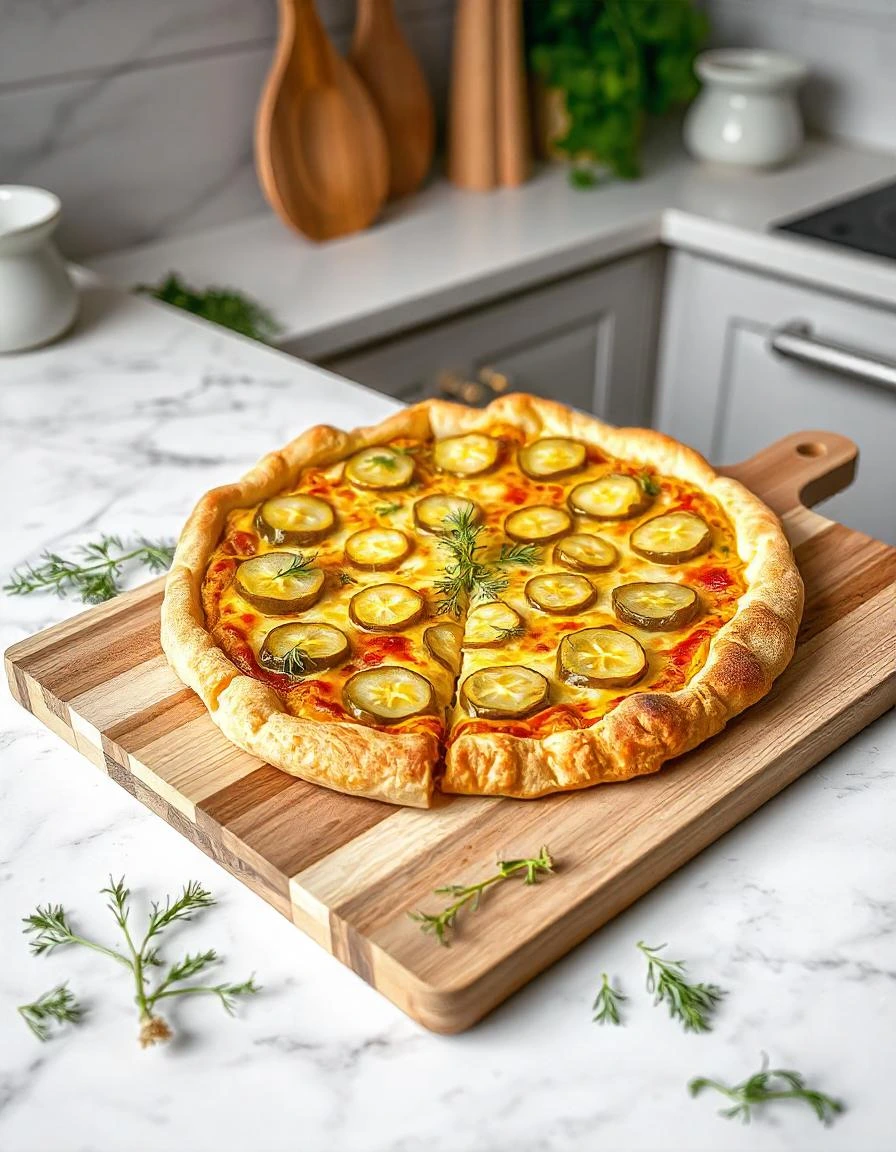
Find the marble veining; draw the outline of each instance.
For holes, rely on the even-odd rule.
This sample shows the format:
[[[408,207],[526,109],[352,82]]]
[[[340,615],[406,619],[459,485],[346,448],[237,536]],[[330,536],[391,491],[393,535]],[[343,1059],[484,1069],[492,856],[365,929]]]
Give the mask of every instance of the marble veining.
[[[241,1151],[366,1152],[566,1152],[577,1149],[880,1152],[893,1146],[891,1096],[896,1064],[896,868],[892,832],[896,790],[896,716],[887,715],[542,975],[467,1034],[447,1038],[426,1033],[12,702],[0,693],[0,1145],[11,1152]],[[64,551],[104,530],[174,536],[193,499],[210,485],[230,479],[264,451],[316,420],[350,426],[384,417],[394,402],[143,300],[86,287],[82,323],[70,339],[54,348],[0,362],[0,490],[3,494],[3,573],[49,546]],[[127,875],[140,913],[148,900],[196,877],[212,889],[221,905],[171,936],[171,949],[215,946],[225,959],[222,972],[239,979],[254,971],[265,990],[231,1021],[212,1001],[179,1002],[169,1014],[178,1039],[166,1050],[140,1051],[128,981],[101,958],[78,950],[31,958],[19,922],[39,902],[62,901],[85,932],[113,936],[98,890],[110,873]],[[699,1072],[737,1080],[755,1069],[762,1051],[848,1101],[850,1111],[827,1132],[799,1108],[782,1107],[745,1127],[717,1117],[714,1098],[689,1099],[685,1080]],[[643,992],[644,965],[633,944],[643,938],[687,958],[695,975],[716,981],[729,990],[710,1036],[685,1035]],[[41,1047],[16,1017],[14,1007],[67,978],[86,1004],[84,1024]],[[2,646],[80,609],[75,601],[2,598]],[[590,1005],[604,969],[618,978],[628,996],[624,1029],[592,1025]]]

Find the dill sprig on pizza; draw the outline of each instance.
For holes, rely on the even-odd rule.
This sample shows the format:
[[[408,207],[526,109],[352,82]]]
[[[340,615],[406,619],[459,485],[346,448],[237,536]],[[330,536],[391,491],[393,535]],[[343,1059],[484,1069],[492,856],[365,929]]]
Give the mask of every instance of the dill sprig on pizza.
[[[165,594],[162,646],[181,678],[197,691],[228,738],[275,766],[318,784],[399,804],[429,806],[435,787],[445,792],[533,797],[648,773],[718,732],[730,717],[762,696],[791,657],[802,606],[802,588],[790,548],[774,515],[740,485],[715,473],[698,455],[650,430],[617,429],[545,400],[506,395],[481,411],[432,400],[400,412],[376,428],[345,434],[326,427],[309,430],[238,483],[205,495],[185,528]]]

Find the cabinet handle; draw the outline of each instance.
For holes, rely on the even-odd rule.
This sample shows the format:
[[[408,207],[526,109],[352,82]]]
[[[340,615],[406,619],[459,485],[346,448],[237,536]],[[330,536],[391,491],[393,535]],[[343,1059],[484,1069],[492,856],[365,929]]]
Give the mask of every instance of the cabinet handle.
[[[771,332],[769,343],[772,350],[779,355],[830,371],[839,373],[877,386],[896,391],[896,361],[884,359],[844,345],[813,337],[811,327],[807,322],[793,321]]]

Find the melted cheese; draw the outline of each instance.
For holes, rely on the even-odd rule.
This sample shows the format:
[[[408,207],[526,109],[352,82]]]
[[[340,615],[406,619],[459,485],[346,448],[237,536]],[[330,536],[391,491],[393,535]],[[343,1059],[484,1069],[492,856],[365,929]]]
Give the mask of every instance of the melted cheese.
[[[746,586],[732,526],[717,503],[698,489],[673,478],[655,477],[661,491],[639,515],[620,521],[598,521],[576,514],[569,531],[598,534],[617,548],[617,563],[607,571],[587,573],[598,594],[586,611],[568,615],[549,614],[533,607],[524,594],[525,583],[538,572],[564,570],[552,560],[553,545],[542,546],[539,564],[501,568],[508,583],[500,598],[520,616],[523,632],[489,648],[465,647],[459,681],[426,651],[422,634],[433,622],[437,595],[433,587],[449,559],[438,538],[418,531],[413,523],[413,503],[431,493],[442,492],[473,499],[479,507],[484,525],[477,558],[493,559],[508,540],[502,528],[507,514],[538,503],[566,509],[570,489],[610,473],[638,476],[641,467],[603,457],[592,448],[584,468],[561,480],[535,481],[526,476],[515,463],[520,431],[494,427],[489,434],[505,437],[497,468],[481,476],[464,477],[434,469],[431,445],[396,441],[394,446],[412,449],[416,469],[411,487],[388,491],[363,491],[343,479],[344,464],[305,471],[294,490],[326,499],[336,513],[336,527],[321,543],[304,551],[317,553],[315,564],[325,572],[324,591],[314,607],[293,616],[267,617],[245,602],[231,580],[240,558],[273,550],[254,530],[255,507],[230,514],[222,541],[211,559],[203,595],[207,618],[216,639],[241,670],[273,685],[294,714],[316,719],[351,719],[342,706],[342,688],[349,676],[362,668],[393,664],[414,668],[433,683],[439,716],[417,717],[394,726],[399,730],[440,727],[447,714],[452,733],[490,728],[532,735],[593,724],[629,693],[680,689],[704,665],[713,635],[733,614]],[[557,644],[570,631],[604,625],[620,627],[637,638],[647,653],[648,670],[632,688],[607,690],[573,687],[556,678]],[[522,721],[474,721],[455,699],[456,685],[476,670],[519,663],[543,674],[551,684],[548,708]],[[265,671],[256,662],[267,631],[288,620],[319,621],[337,626],[348,636],[352,651],[347,664],[297,680]],[[702,612],[690,626],[673,632],[651,632],[618,623],[610,597],[615,586],[636,581],[681,581],[699,592]],[[657,565],[635,554],[628,543],[632,530],[643,521],[672,510],[690,510],[703,518],[713,531],[710,551],[682,565]],[[349,600],[361,589],[382,583],[405,583],[424,596],[428,609],[423,619],[398,633],[374,633],[355,627],[349,616]],[[402,563],[381,573],[355,567],[344,555],[344,542],[354,532],[370,527],[400,528],[414,544]]]

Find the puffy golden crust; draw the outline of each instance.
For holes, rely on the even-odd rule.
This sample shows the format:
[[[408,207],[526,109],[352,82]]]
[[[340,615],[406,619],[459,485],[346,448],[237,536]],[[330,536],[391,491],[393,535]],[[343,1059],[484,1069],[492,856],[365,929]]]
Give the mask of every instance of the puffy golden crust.
[[[340,791],[409,806],[429,807],[433,788],[433,768],[439,757],[438,739],[431,733],[393,733],[348,723],[321,723],[291,716],[274,690],[240,671],[215,643],[207,628],[200,596],[207,565],[231,510],[256,503],[293,484],[304,467],[338,461],[363,446],[402,436],[425,437],[431,434],[424,406],[401,411],[380,425],[347,433],[323,425],[311,429],[280,450],[264,457],[238,483],[214,489],[200,499],[182,532],[167,580],[162,609],[161,640],[165,654],[178,676],[201,697],[218,728],[238,747],[291,774]]]
[[[479,412],[438,410],[431,418],[440,435],[479,427],[498,419],[524,427],[527,435],[571,435],[622,459],[640,462],[699,486],[718,501],[733,522],[748,585],[735,614],[714,636],[706,663],[683,689],[668,693],[647,692],[631,695],[593,727],[554,734],[539,739],[487,732],[462,735],[449,746],[441,788],[448,792],[504,795],[525,798],[648,774],[721,731],[728,720],[763,697],[792,658],[803,607],[803,586],[789,545],[776,515],[737,481],[718,475],[698,453],[653,430],[616,428],[555,403],[528,396],[506,396]]]
[[[498,733],[464,734],[449,747],[443,791],[533,797],[649,773],[720,731],[729,719],[765,695],[792,656],[803,605],[803,586],[779,522],[772,512],[739,483],[717,475],[699,454],[653,430],[616,428],[553,402],[525,395],[509,395],[479,411],[435,399],[398,412],[380,424],[347,433],[325,426],[314,427],[279,451],[267,455],[237,484],[215,489],[199,501],[182,534],[167,582],[162,614],[162,646],[177,674],[203,698],[215,722],[235,744],[292,774],[335,789],[407,805],[429,806],[439,748],[432,734],[395,734],[347,723],[318,723],[291,716],[271,688],[244,674],[220,651],[205,626],[200,594],[207,564],[231,509],[252,505],[293,484],[304,467],[335,462],[364,446],[402,437],[448,436],[503,422],[521,428],[527,436],[562,435],[581,439],[612,455],[648,465],[697,485],[719,501],[734,524],[749,586],[734,617],[715,634],[705,666],[678,692],[632,694],[592,728],[556,733],[537,740]]]

